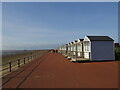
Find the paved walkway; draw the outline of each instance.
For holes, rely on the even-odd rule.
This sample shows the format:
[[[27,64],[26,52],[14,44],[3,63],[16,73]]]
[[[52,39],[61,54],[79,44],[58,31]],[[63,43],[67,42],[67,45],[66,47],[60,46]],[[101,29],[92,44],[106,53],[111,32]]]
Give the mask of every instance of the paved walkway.
[[[16,71],[11,73],[3,78],[3,88],[117,88],[118,78],[118,61],[104,62],[100,62],[82,63],[73,63],[66,59],[60,54],[56,53],[49,53],[45,55],[44,55],[20,68]]]

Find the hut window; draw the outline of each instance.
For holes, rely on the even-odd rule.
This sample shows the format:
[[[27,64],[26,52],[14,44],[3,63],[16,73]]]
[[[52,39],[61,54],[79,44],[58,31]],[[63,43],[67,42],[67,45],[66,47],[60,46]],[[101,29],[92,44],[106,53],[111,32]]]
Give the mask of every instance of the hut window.
[[[76,49],[76,47],[74,43],[74,52]]]
[[[89,43],[85,43],[84,45],[84,49],[85,51],[89,51]]]
[[[81,51],[81,44],[78,44],[77,48],[78,46],[78,51]]]

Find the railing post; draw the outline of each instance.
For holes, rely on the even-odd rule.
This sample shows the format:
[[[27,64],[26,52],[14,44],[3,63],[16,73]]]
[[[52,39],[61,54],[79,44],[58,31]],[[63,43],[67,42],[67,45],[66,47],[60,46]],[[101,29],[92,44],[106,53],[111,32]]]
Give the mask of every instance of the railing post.
[[[32,61],[32,57],[31,55],[31,59]]]
[[[20,58],[18,58],[18,67],[20,67]]]
[[[11,73],[12,70],[11,61],[9,61],[9,69]]]
[[[25,61],[25,57],[24,60],[24,65],[26,62]]]
[[[28,57],[28,63],[29,61],[29,55]]]

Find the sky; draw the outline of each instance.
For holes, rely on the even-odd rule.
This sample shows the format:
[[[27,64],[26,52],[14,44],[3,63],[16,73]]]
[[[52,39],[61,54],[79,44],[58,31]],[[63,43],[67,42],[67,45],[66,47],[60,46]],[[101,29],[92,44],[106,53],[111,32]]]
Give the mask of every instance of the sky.
[[[3,2],[119,2],[119,0],[0,0]]]
[[[2,3],[0,1],[0,51],[1,49],[2,51]],[[0,56],[1,54],[1,50],[0,52]]]
[[[47,49],[56,48],[61,45],[65,44],[80,38],[83,38],[87,35],[105,35],[109,36],[115,40],[115,42],[118,42],[118,3],[116,2],[3,2],[2,5],[2,49],[8,50],[29,49]]]

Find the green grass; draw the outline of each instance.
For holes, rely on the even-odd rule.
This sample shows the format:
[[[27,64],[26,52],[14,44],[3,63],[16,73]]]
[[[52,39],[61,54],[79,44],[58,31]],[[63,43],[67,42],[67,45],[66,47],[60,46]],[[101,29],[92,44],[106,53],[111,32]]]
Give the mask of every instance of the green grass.
[[[116,47],[118,48],[115,48],[115,58],[116,60],[120,60],[120,47]]]

